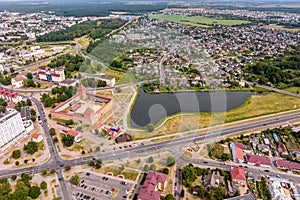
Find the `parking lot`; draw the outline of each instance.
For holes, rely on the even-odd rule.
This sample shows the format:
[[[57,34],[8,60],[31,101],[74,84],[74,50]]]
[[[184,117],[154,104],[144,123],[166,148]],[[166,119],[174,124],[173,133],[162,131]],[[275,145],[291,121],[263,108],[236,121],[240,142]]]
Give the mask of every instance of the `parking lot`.
[[[86,173],[88,174],[79,175],[80,177],[81,183],[76,186],[72,186],[72,193],[73,199],[82,200],[107,200],[111,199],[120,200],[125,200],[130,192],[133,186],[133,183],[131,182],[114,177],[103,175],[98,175],[90,173]]]

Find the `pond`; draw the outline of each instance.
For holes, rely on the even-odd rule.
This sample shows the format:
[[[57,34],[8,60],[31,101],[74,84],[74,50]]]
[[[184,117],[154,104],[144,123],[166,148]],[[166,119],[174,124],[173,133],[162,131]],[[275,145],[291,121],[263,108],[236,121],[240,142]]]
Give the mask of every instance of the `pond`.
[[[221,112],[233,109],[242,105],[250,95],[254,94],[256,93],[248,91],[246,92],[189,92],[167,93],[151,94],[147,93],[140,89],[140,93],[137,98],[131,113],[130,120],[131,126],[137,128],[145,127],[148,124],[157,124],[159,121],[167,116],[181,112]]]

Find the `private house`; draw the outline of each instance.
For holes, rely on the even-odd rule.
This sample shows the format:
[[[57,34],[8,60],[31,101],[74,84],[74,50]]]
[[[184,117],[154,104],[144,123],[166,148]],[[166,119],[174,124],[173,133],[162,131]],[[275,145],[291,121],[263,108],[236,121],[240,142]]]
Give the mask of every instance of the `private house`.
[[[291,150],[290,151],[292,155],[293,153],[293,156],[297,157],[295,158],[300,158],[300,149],[293,149]]]
[[[267,167],[271,167],[271,162],[269,158],[267,157],[261,156],[250,154],[246,154],[246,158],[247,164],[258,166]]]
[[[74,141],[77,143],[81,141],[81,134],[75,130],[69,130],[69,132],[68,130],[66,134],[69,135],[74,136]]]
[[[40,134],[34,133],[36,134],[33,134],[31,135],[32,141],[39,143],[40,142],[43,140],[43,136]]]
[[[203,186],[208,189],[210,189],[218,187],[219,185],[224,183],[224,177],[220,175],[219,171],[212,171],[212,173],[207,175],[203,176],[202,181]]]
[[[295,162],[291,162],[284,160],[277,160],[276,163],[277,167],[283,169],[293,170],[297,170],[300,171],[300,164]]]
[[[234,142],[230,143],[230,147],[232,154],[232,160],[235,162],[240,163],[244,162],[243,151],[243,144],[239,143],[232,143]]]
[[[280,182],[276,180],[274,181],[270,181],[269,184],[269,190],[271,194],[272,198],[272,199],[277,200],[290,200],[289,196],[286,195]]]
[[[244,168],[237,167],[233,167],[232,166],[231,171],[232,182],[234,186],[245,186],[247,185],[245,173]]]
[[[19,88],[23,86],[24,85],[24,81],[26,77],[23,75],[20,75],[16,76],[17,77],[11,79],[11,84],[13,88]]]
[[[277,151],[283,155],[288,155],[289,154],[287,150],[285,145],[283,144],[279,144],[277,150]]]
[[[148,173],[144,183],[138,194],[138,200],[160,200],[160,195],[161,195],[159,191],[163,191],[165,189],[167,182],[166,183],[167,176],[168,175],[157,172],[150,171]]]

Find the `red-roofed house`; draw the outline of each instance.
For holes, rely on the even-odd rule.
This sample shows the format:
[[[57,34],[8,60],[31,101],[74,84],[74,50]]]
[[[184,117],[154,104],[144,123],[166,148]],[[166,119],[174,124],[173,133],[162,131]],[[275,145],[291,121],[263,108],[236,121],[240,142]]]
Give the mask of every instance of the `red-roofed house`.
[[[244,162],[243,149],[243,144],[239,143],[230,143],[230,147],[232,155],[232,158],[234,162],[236,162],[240,163]]]
[[[160,200],[160,192],[158,192],[158,190],[162,190],[163,191],[166,186],[166,182],[167,176],[168,175],[157,172],[149,171],[151,172],[148,172],[147,176],[143,185],[139,192],[138,196],[138,200]]]
[[[247,185],[246,180],[246,178],[244,168],[234,167],[231,168],[231,173],[232,181],[234,185],[246,186]]]
[[[276,164],[279,168],[293,170],[300,170],[300,164],[295,162],[291,162],[283,160],[278,160],[277,159]]]
[[[253,165],[265,167],[271,167],[271,160],[267,157],[261,156],[250,154],[246,154],[246,159],[248,164]]]
[[[23,86],[23,82],[26,77],[23,75],[20,75],[16,76],[17,77],[11,79],[11,85],[15,88],[19,88]]]
[[[278,152],[284,155],[288,155],[288,152],[284,144],[279,144],[277,150]]]
[[[43,136],[40,134],[36,133],[31,135],[32,141],[39,143],[40,142],[43,140]]]
[[[0,89],[0,98],[1,98],[7,101],[11,101],[15,103],[21,102],[20,101],[24,98],[21,96],[17,93],[11,92],[5,89],[1,88]]]
[[[81,138],[81,134],[75,130],[70,130],[65,134],[69,135],[74,136],[74,141],[78,143],[79,141],[80,143]]]

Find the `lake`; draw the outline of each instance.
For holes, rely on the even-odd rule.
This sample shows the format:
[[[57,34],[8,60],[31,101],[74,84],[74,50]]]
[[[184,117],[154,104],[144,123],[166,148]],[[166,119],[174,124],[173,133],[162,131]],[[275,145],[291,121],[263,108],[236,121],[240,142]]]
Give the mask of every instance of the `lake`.
[[[244,92],[189,92],[167,93],[151,94],[147,93],[140,89],[140,93],[137,98],[131,113],[130,120],[131,126],[137,128],[145,127],[148,124],[156,124],[162,119],[167,116],[181,112],[221,112],[233,109],[242,105],[250,95],[254,94],[256,93],[248,91]]]

